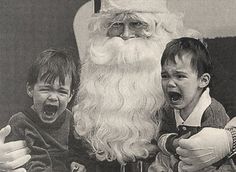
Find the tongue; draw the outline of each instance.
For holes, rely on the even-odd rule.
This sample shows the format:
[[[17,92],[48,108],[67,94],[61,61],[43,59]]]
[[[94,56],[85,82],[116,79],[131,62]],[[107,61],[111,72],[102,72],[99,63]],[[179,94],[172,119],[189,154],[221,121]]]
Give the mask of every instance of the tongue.
[[[171,92],[170,95],[172,101],[176,101],[180,99],[181,97],[181,95],[180,94],[175,92]]]

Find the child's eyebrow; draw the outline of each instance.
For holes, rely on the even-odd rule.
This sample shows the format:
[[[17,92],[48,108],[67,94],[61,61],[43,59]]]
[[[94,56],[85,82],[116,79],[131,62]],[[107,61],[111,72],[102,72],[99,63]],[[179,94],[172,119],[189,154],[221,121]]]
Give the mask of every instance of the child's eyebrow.
[[[61,87],[58,89],[63,90],[69,90],[69,89],[63,86],[59,86]]]
[[[187,72],[180,70],[182,71],[176,70],[175,73],[180,74],[189,74]]]
[[[51,85],[49,84],[44,83],[46,84],[39,85],[39,87],[51,87]]]
[[[161,71],[161,74],[167,73],[167,71]]]

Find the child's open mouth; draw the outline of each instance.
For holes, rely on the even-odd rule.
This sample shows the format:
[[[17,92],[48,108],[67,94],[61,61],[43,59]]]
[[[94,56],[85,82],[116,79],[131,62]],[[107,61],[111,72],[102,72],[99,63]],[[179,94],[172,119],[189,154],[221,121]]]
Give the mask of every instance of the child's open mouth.
[[[179,101],[182,99],[182,95],[180,93],[171,91],[172,92],[168,92],[168,94],[170,102],[175,104],[179,102],[177,101]]]
[[[56,114],[58,107],[55,105],[45,105],[44,108],[44,112],[48,117],[52,117]]]

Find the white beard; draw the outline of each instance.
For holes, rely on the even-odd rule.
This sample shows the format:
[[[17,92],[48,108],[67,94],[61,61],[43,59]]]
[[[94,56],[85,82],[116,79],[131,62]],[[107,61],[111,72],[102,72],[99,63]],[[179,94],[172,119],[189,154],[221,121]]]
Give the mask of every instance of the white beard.
[[[164,36],[163,41],[152,38],[142,39],[144,38],[136,38],[125,41],[118,37],[110,38],[98,36],[92,38],[87,57],[82,63],[81,70],[81,77],[79,90],[77,99],[78,103],[73,109],[75,116],[75,128],[76,132],[90,143],[98,160],[106,160],[111,161],[117,159],[120,163],[124,163],[128,161],[134,161],[136,157],[146,158],[149,154],[148,147],[152,139],[156,139],[158,134],[158,123],[155,116],[156,112],[163,103],[164,99],[161,86],[161,70],[160,59],[166,44],[170,39]]]

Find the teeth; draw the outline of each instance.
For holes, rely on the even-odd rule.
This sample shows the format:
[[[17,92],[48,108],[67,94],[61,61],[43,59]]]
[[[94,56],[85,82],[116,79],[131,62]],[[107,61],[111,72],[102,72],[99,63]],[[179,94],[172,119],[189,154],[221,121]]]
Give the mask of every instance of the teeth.
[[[50,105],[48,104],[44,106],[44,114],[50,116],[56,115],[55,114],[57,111],[57,106],[53,105]]]
[[[53,112],[44,112],[45,115],[53,116],[55,113]]]

